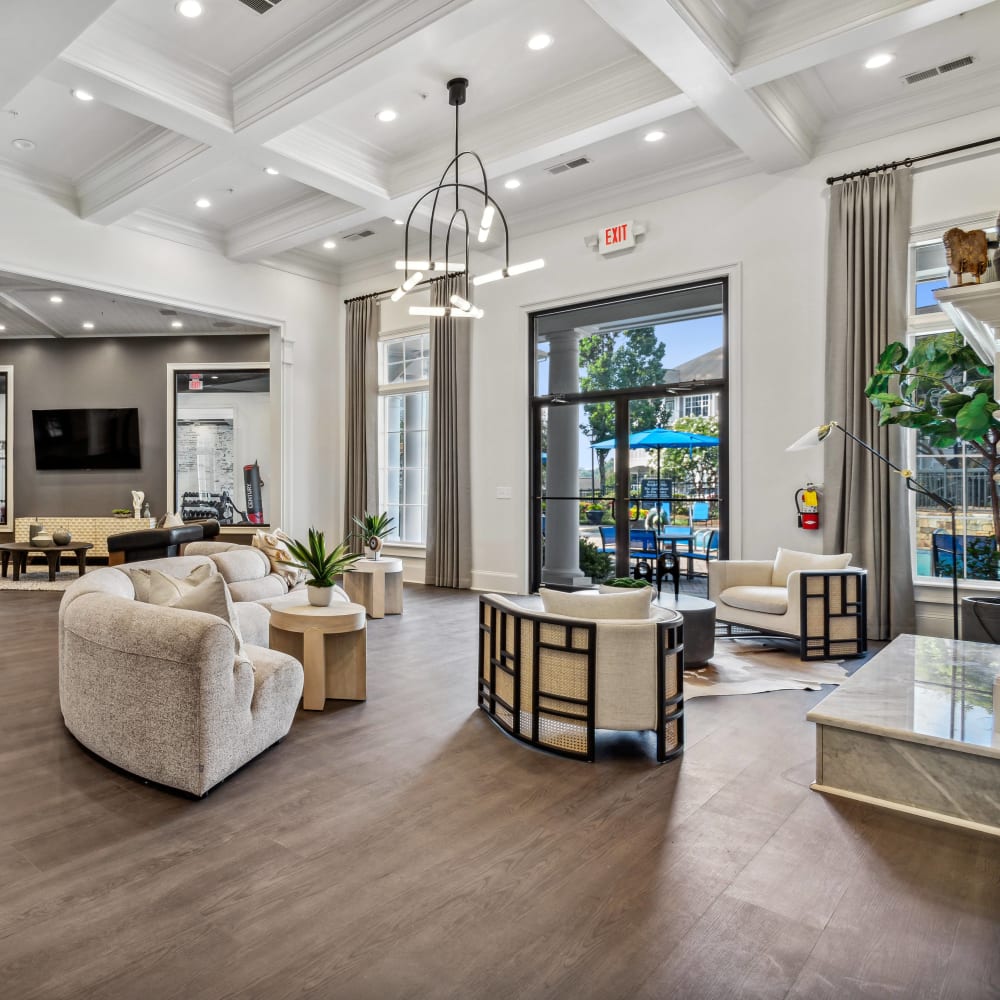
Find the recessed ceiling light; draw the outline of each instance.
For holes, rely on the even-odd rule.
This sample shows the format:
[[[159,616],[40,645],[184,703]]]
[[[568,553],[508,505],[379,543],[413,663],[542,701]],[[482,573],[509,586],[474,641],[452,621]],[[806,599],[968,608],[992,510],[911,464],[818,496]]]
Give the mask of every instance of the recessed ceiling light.
[[[199,197],[195,203],[197,208],[202,209],[206,209],[210,208],[212,203],[208,198],[204,197]]]
[[[203,6],[200,0],[181,0],[176,5],[177,12],[183,17],[192,19],[201,16],[203,12]]]
[[[887,53],[877,53],[869,58],[865,63],[865,68],[870,69],[876,69],[884,67],[893,61],[894,55]]]
[[[400,219],[394,219],[394,224],[398,226],[404,225],[404,220]]]
[[[278,176],[280,173],[280,171],[273,167],[269,166],[264,168],[265,173],[270,176]]]
[[[172,329],[179,329],[183,328],[183,322],[179,320],[175,320],[170,323]]]
[[[654,129],[646,133],[644,137],[644,140],[651,143],[660,141],[665,138],[665,133],[661,130]]]
[[[395,110],[386,108],[378,112],[376,116],[379,121],[385,123],[393,122],[398,116]]]
[[[2,332],[6,331],[6,327],[4,324],[0,324],[0,332]]]
[[[521,181],[516,178],[509,178],[504,184],[505,188],[509,190],[515,190],[521,186]]]
[[[210,376],[211,380],[218,380],[220,376],[216,375],[212,375]]]
[[[16,149],[23,151],[30,151],[35,149],[36,145],[32,140],[23,138],[12,140],[11,145]]]
[[[60,304],[63,302],[63,298],[59,295],[50,295],[49,301],[53,304]]]
[[[545,33],[540,33],[531,37],[528,42],[529,49],[536,51],[540,51],[546,49],[552,44],[553,40],[551,36]]]
[[[95,327],[95,323],[88,321],[82,322],[82,328],[86,330],[93,330]]]
[[[324,241],[322,245],[324,249],[331,250],[336,247],[336,243],[333,239],[329,239]]]
[[[94,100],[94,95],[88,91],[79,88],[75,88],[70,93],[78,100],[82,102],[90,102]]]

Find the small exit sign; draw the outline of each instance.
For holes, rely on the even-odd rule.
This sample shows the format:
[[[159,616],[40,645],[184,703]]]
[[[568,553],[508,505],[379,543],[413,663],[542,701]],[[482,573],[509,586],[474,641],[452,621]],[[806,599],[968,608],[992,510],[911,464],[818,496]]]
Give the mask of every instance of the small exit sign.
[[[604,254],[635,247],[635,229],[633,221],[629,220],[607,225],[601,228],[598,235],[598,252]]]

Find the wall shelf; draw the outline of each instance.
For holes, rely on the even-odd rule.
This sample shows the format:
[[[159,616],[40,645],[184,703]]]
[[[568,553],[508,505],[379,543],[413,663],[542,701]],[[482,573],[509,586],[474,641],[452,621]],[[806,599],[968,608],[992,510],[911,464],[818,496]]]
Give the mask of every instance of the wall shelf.
[[[949,287],[936,290],[935,295],[943,310],[984,361],[992,366],[996,364],[1000,334],[1000,281]]]

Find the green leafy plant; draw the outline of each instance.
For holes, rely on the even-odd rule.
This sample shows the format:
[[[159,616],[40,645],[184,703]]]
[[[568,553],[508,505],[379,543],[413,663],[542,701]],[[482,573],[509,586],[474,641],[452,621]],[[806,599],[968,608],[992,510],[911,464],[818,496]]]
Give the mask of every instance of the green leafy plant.
[[[308,541],[288,540],[286,544],[292,559],[292,564],[309,573],[309,578],[305,581],[308,586],[323,587],[333,587],[336,578],[361,557],[349,551],[346,540],[340,543],[328,551],[324,533],[310,527],[308,534]]]
[[[957,442],[963,441],[978,455],[987,475],[995,539],[1000,537],[1000,426],[993,417],[1000,407],[994,396],[993,368],[985,364],[959,334],[952,332],[919,338],[911,350],[899,341],[889,344],[879,359],[876,370],[867,383],[865,393],[880,415],[879,426],[894,424],[919,431],[930,446],[949,454]],[[973,567],[970,559],[969,574],[992,576],[992,571]],[[983,539],[991,552],[995,547],[991,540]],[[973,554],[974,544],[970,538],[970,558]]]
[[[648,581],[641,579],[636,579],[628,577],[618,577],[604,582],[606,586],[624,589],[642,589],[651,585]]]
[[[134,513],[132,509],[128,508],[116,508],[111,511],[112,515],[117,516],[131,515]]]
[[[354,533],[360,538],[366,547],[373,538],[385,539],[392,533],[395,527],[395,519],[389,516],[387,512],[372,514],[366,512],[361,519],[356,516],[351,518],[360,531]]]
[[[594,580],[603,581],[611,574],[611,560],[608,554],[600,552],[597,547],[586,539],[581,538],[579,544],[579,563],[582,574]]]

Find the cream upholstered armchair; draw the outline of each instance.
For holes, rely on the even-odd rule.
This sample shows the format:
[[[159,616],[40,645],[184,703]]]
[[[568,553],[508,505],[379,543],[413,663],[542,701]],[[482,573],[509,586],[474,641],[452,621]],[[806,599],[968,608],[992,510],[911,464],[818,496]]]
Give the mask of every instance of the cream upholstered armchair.
[[[716,606],[717,622],[729,625],[729,635],[770,634],[798,638],[803,661],[862,656],[866,651],[866,571],[849,565],[852,554],[822,555],[779,549],[774,561],[717,561],[709,564],[709,598]]]
[[[593,761],[596,729],[631,731],[652,730],[656,735],[656,757],[661,763],[683,752],[683,690],[682,617],[674,611],[649,606],[651,588],[612,595],[542,592],[542,598],[529,598],[530,607],[493,593],[480,597],[478,704],[499,728],[520,740],[565,756]]]

